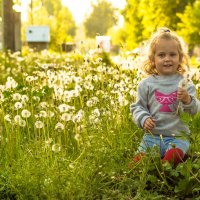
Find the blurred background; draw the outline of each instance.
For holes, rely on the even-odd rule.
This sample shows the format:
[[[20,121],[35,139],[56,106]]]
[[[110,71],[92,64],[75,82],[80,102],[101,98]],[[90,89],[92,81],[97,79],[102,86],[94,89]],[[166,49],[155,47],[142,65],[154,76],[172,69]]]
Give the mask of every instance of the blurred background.
[[[1,50],[22,51],[27,48],[31,48],[37,50],[47,49],[51,51],[61,51],[68,52],[77,50],[83,52],[103,50],[117,55],[122,51],[128,54],[133,54],[137,53],[138,47],[142,45],[158,27],[168,27],[177,32],[185,41],[188,46],[190,56],[200,57],[200,51],[199,47],[200,39],[200,0],[165,0],[161,1],[153,0],[148,1],[144,0],[72,0],[0,0],[1,7],[0,18],[1,25],[0,38],[0,46]]]

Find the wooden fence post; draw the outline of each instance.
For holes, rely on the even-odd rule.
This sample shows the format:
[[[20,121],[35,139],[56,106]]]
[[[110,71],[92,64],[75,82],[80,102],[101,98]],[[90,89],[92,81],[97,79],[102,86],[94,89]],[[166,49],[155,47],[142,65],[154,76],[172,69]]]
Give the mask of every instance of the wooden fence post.
[[[14,50],[17,51],[21,51],[21,13],[19,12],[14,12],[14,42],[15,46]]]

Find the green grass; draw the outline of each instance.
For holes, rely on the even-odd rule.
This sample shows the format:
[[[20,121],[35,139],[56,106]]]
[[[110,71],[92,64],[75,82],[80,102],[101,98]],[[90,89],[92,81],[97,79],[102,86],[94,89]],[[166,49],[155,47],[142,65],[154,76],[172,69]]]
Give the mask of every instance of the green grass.
[[[109,66],[97,57],[87,59],[81,55],[73,54],[51,54],[47,52],[37,53],[30,53],[21,58],[17,55],[9,54],[1,54],[0,63],[0,71],[2,76],[0,90],[0,186],[0,199],[56,199],[70,200],[75,199],[111,199],[171,199],[198,199],[200,190],[199,183],[200,177],[199,170],[200,162],[199,157],[200,131],[199,122],[200,114],[192,118],[186,116],[185,120],[191,127],[191,148],[189,157],[186,162],[180,164],[175,170],[168,164],[162,165],[159,157],[146,156],[129,170],[128,165],[135,153],[142,137],[142,131],[136,127],[132,121],[129,109],[130,103],[135,100],[134,92],[140,79],[136,69],[124,70],[109,61]],[[30,117],[24,118],[22,114],[23,109],[31,112]],[[22,107],[16,108],[16,102],[22,102]],[[41,129],[36,125],[36,121],[40,121]],[[19,99],[13,96],[17,92]],[[14,79],[7,79],[8,75]],[[193,80],[197,84],[199,80]],[[196,93],[199,94],[199,88]]]

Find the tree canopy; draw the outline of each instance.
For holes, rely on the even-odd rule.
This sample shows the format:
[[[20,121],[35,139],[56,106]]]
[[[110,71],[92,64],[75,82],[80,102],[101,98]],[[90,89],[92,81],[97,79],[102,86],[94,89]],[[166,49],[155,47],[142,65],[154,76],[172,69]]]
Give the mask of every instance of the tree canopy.
[[[101,35],[103,35],[107,33],[108,29],[114,25],[117,21],[115,10],[111,3],[110,3],[105,0],[99,0],[97,4],[93,4],[92,7],[93,10],[89,17],[85,20],[84,25],[86,33],[86,37],[87,36],[92,38],[95,37],[97,33]]]
[[[178,25],[179,30],[179,34],[181,34],[185,40],[189,45],[189,48],[192,49],[195,45],[199,45],[200,43],[200,4],[200,0],[196,0],[194,4],[191,4],[191,3],[187,5],[184,13],[179,13],[178,16],[179,17],[181,21]]]
[[[143,0],[139,1],[135,0],[127,0],[127,4],[125,8],[122,13],[125,19],[125,24],[124,28],[127,36],[125,41],[128,45],[129,48],[133,48],[137,47],[139,43],[149,38],[152,33],[159,27],[165,26],[170,28],[175,31],[179,29],[178,25],[182,20],[178,14],[179,13],[184,13],[186,7],[193,4],[195,0],[166,0],[159,1],[155,0],[147,1],[149,0]]]
[[[51,39],[50,46],[51,48],[56,49],[58,45],[62,44],[63,42],[72,41],[74,36],[75,36],[76,28],[75,22],[71,13],[67,7],[65,7],[61,4],[61,0],[56,0],[58,1],[52,0],[42,0],[44,1],[38,0],[33,0],[32,11],[30,6],[29,12],[28,21],[26,25],[48,25],[50,28]]]

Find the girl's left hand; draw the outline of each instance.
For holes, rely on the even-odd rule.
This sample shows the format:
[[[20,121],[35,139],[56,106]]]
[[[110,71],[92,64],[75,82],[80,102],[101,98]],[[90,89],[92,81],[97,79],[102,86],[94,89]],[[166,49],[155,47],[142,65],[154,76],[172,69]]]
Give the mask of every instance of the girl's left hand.
[[[178,88],[177,97],[178,101],[179,100],[184,104],[190,104],[192,100],[190,95],[188,93],[186,89],[182,88]]]

